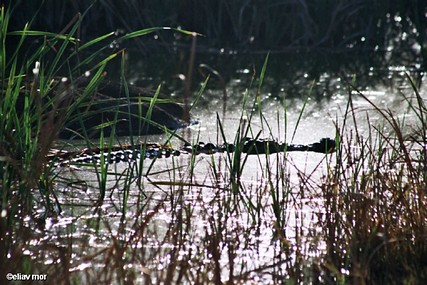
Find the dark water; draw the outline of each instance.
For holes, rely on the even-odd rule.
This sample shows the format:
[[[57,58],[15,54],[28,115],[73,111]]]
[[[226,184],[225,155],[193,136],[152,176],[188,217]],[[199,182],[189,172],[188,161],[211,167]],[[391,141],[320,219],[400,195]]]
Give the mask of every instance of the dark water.
[[[137,85],[157,87],[160,83],[163,92],[181,102],[186,101],[190,105],[197,100],[192,109],[192,114],[200,123],[199,128],[192,127],[199,133],[200,140],[216,140],[215,135],[211,131],[216,128],[218,115],[229,135],[228,139],[233,138],[238,126],[242,124],[240,118],[243,110],[258,112],[258,116],[254,116],[255,120],[259,120],[260,111],[271,125],[268,131],[261,121],[253,121],[254,133],[261,130],[277,139],[287,140],[295,133],[295,138],[298,143],[310,143],[322,137],[335,137],[335,125],[339,111],[344,111],[351,94],[361,115],[363,108],[368,103],[357,96],[357,91],[363,92],[382,108],[397,109],[403,99],[402,95],[411,96],[412,89],[407,76],[411,77],[415,84],[422,89],[423,69],[423,61],[419,52],[420,46],[415,46],[404,52],[395,50],[377,51],[327,50],[237,54],[230,50],[215,50],[196,53],[191,76],[190,92],[184,90],[188,77],[190,50],[180,49],[160,54],[152,53],[145,57],[135,51],[128,54],[130,64],[126,73],[130,82]],[[197,93],[208,74],[210,78],[205,91],[198,99]],[[260,87],[260,73],[268,53],[268,59],[265,77]],[[253,104],[259,94],[259,103]],[[243,106],[246,93],[248,102]]]

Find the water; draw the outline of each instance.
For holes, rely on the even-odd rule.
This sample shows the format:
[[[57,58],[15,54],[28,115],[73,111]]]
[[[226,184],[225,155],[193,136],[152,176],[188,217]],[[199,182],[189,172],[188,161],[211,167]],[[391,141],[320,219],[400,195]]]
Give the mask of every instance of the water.
[[[230,154],[200,155],[194,158],[187,154],[172,158],[140,161],[109,165],[104,178],[101,170],[90,167],[62,168],[53,171],[58,175],[55,191],[50,198],[59,202],[58,216],[36,208],[37,217],[24,219],[23,227],[27,233],[17,249],[33,261],[39,271],[49,275],[49,281],[78,280],[82,283],[113,284],[151,284],[228,282],[275,284],[291,280],[293,273],[308,282],[316,279],[314,264],[326,247],[320,236],[319,222],[322,218],[322,184],[328,168],[336,162],[336,154],[294,153],[243,157],[235,162]],[[233,72],[220,75],[227,78],[223,87],[215,78],[191,112],[200,123],[178,133],[188,140],[221,143],[225,140],[233,142],[240,129],[250,124],[250,135],[297,143],[313,143],[324,137],[334,138],[344,122],[344,115],[351,95],[360,134],[369,135],[368,118],[373,127],[384,119],[356,92],[347,90],[353,74],[351,70],[326,71],[316,65],[310,69],[305,65],[298,68],[288,63],[289,55],[270,55],[270,63],[259,95],[261,105],[253,104],[256,97],[259,80],[253,77],[251,66],[254,62],[259,75],[263,57],[239,60],[231,67],[224,65]],[[355,81],[356,87],[378,107],[390,111],[415,128],[416,120],[408,107],[402,108],[404,101],[401,93],[414,100],[413,93],[405,77],[405,70],[416,77],[413,66],[369,67],[360,80]],[[165,93],[171,89],[174,96],[182,97],[178,70],[169,70],[170,76],[163,73],[146,76],[152,70],[131,71],[130,82],[154,85],[163,79]],[[165,142],[166,136],[159,135],[143,138],[150,142]],[[194,77],[192,89],[196,91],[202,78]],[[37,199],[42,205],[46,198],[36,193]],[[224,128],[224,137],[220,136],[219,120]],[[422,85],[419,93],[426,94],[426,86]],[[248,103],[244,106],[243,99],[247,91]],[[140,68],[143,63],[137,62],[133,68]],[[175,138],[171,144],[182,144]],[[348,118],[351,131],[352,118]],[[224,63],[218,63],[218,70]]]
[[[27,195],[15,195],[5,188],[1,208],[17,215],[12,217],[3,209],[0,213],[0,255],[7,258],[0,263],[0,273],[47,274],[47,284],[361,284],[367,281],[380,284],[414,282],[425,258],[425,188],[425,169],[418,171],[420,184],[409,182],[402,143],[395,143],[398,131],[389,123],[392,113],[412,157],[422,159],[425,140],[416,96],[406,74],[412,77],[424,101],[427,93],[424,77],[426,65],[425,10],[420,1],[388,3],[356,1],[273,1],[213,2],[209,5],[186,1],[174,6],[162,2],[132,1],[115,5],[109,1],[98,1],[84,13],[90,2],[75,1],[41,5],[28,1],[13,8],[9,31],[20,30],[29,21],[32,30],[57,31],[73,25],[72,15],[84,15],[74,36],[82,38],[77,63],[95,56],[105,42],[97,42],[93,51],[83,43],[116,29],[115,40],[125,32],[149,26],[178,26],[203,33],[197,42],[194,66],[189,66],[191,38],[169,30],[128,41],[111,40],[106,46],[107,52],[118,52],[117,62],[111,61],[107,67],[108,77],[119,80],[122,54],[127,83],[155,89],[160,85],[163,93],[178,101],[198,102],[192,108],[192,115],[199,123],[176,133],[189,142],[233,143],[238,136],[260,137],[298,144],[310,144],[322,138],[342,135],[345,150],[331,154],[296,152],[235,157],[231,153],[139,160],[108,165],[58,167],[51,170],[52,185],[36,185],[27,196],[34,198],[32,214],[20,212],[29,207],[14,199]],[[62,40],[30,36],[17,60],[27,61],[42,42],[48,43],[46,51],[56,55],[61,53]],[[163,143],[169,140],[166,134],[134,138],[138,141]],[[18,44],[20,37],[9,35],[6,44],[8,58]],[[75,67],[72,58],[58,62],[66,75]],[[49,55],[41,55],[42,66],[48,73],[55,60]],[[270,52],[264,81],[260,82],[261,70],[269,48]],[[210,79],[206,89],[198,100],[196,94],[209,73]],[[87,147],[85,143],[73,142],[65,147],[73,150]],[[174,148],[182,147],[182,140],[171,138]],[[391,280],[376,279],[377,274],[391,275]],[[129,143],[131,138],[120,138],[120,143]],[[71,32],[66,28],[61,33]]]

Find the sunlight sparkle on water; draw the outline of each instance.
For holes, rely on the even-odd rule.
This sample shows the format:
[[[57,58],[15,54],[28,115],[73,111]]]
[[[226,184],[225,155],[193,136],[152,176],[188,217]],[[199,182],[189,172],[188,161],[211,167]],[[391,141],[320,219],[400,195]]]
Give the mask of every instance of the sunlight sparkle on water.
[[[89,262],[85,263],[82,263],[76,267],[70,269],[70,272],[77,271],[82,271],[88,268],[91,268],[93,265],[93,263]]]

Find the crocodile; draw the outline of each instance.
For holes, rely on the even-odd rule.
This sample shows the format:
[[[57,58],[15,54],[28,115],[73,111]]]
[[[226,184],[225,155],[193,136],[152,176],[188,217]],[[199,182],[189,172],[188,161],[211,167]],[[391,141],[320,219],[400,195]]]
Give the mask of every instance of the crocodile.
[[[203,154],[230,153],[235,152],[239,147],[241,152],[250,155],[270,154],[282,152],[301,151],[307,151],[328,154],[336,151],[336,140],[329,138],[322,138],[317,142],[310,144],[289,144],[267,139],[261,139],[245,138],[237,145],[231,143],[217,144],[200,142],[196,144],[185,143],[183,147],[179,149],[175,149],[169,145],[151,144],[144,143],[133,145],[124,145],[101,148],[88,148],[78,151],[60,151],[52,152],[48,157],[49,161],[54,161],[56,165],[61,167],[76,164],[94,163],[99,163],[102,156],[108,164],[133,161],[147,158],[151,159],[166,158],[173,156],[179,156],[182,154],[191,154],[196,155]]]
[[[66,108],[71,108],[77,114],[73,118],[65,117],[64,125],[58,132],[59,138],[68,139],[82,138],[86,139],[99,138],[101,131],[104,136],[136,136],[161,133],[167,129],[176,130],[198,122],[191,119],[188,108],[178,103],[173,102],[163,95],[155,94],[144,88],[130,85],[125,85],[109,80],[107,76],[103,75],[97,87],[92,89],[88,88],[92,85],[90,76],[82,75],[72,82],[61,79],[54,80],[50,87],[51,93],[47,98],[60,98],[58,105],[53,108],[55,117],[61,114]],[[158,158],[172,156],[178,156],[182,153],[201,154],[211,154],[227,152],[232,152],[238,149],[247,154],[270,154],[279,152],[300,151],[310,151],[322,153],[330,153],[334,151],[336,143],[334,139],[324,138],[314,144],[302,145],[289,144],[267,139],[244,138],[238,145],[227,143],[218,145],[211,143],[200,142],[194,146],[187,142],[182,149],[175,149],[168,145],[150,144],[124,145],[108,148],[94,148],[77,151],[51,151],[47,158],[60,166],[77,163],[98,161],[103,155],[108,163],[118,162],[144,158]],[[24,95],[17,99],[23,100],[34,87],[34,82],[27,82],[27,88],[22,88]],[[17,109],[23,108],[24,103],[17,101]],[[72,104],[78,100],[82,101],[76,107]]]

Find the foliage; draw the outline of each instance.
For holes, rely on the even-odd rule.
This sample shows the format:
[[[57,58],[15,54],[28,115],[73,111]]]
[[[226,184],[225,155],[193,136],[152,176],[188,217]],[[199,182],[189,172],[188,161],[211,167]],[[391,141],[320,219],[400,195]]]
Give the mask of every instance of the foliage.
[[[79,98],[88,99],[103,79],[105,66],[121,52],[105,56],[103,47],[85,58],[78,52],[96,46],[113,35],[109,33],[84,43],[78,41],[76,34],[82,19],[70,26],[67,32],[56,34],[35,31],[26,26],[22,30],[9,32],[10,12],[3,8],[0,15],[0,66],[2,91],[0,105],[0,258],[5,261],[0,266],[0,278],[4,279],[5,273],[48,274],[51,284],[95,283],[100,284],[182,284],[210,284],[264,282],[279,284],[405,284],[423,283],[427,280],[426,205],[427,172],[426,127],[427,112],[423,96],[409,74],[407,78],[414,95],[403,97],[410,113],[416,120],[416,129],[407,137],[405,120],[375,104],[354,83],[348,83],[348,107],[336,122],[338,149],[336,154],[318,156],[319,164],[309,172],[296,168],[288,152],[248,157],[239,148],[223,157],[213,155],[201,158],[189,153],[187,158],[171,158],[166,166],[155,160],[147,169],[145,160],[129,161],[120,165],[107,164],[109,152],[101,155],[101,163],[75,165],[92,174],[86,178],[72,168],[60,169],[46,158],[66,120],[80,118],[77,110],[84,100],[70,100],[76,95],[71,87],[84,70],[91,70],[92,76]],[[263,129],[272,136],[272,124],[263,114],[260,94],[268,74],[267,56],[254,89],[252,81],[244,94],[234,144],[240,146],[244,136],[259,137],[254,121],[258,119]],[[353,104],[355,95],[365,100],[382,119],[361,121]],[[134,31],[123,36],[122,40],[161,30],[161,28]],[[24,51],[24,42],[29,38],[38,40],[38,46],[31,52]],[[289,125],[285,104],[275,123]],[[224,122],[217,116],[218,134],[226,142]],[[100,133],[100,145],[113,146],[114,131],[109,139]],[[258,183],[246,183],[244,176],[255,171]],[[366,135],[359,132],[358,124],[366,124],[371,127]],[[55,80],[64,70],[68,71],[67,82]],[[12,36],[16,41],[16,49],[11,51],[7,45]],[[297,121],[298,126],[309,102],[307,98]],[[183,138],[172,132],[166,140],[165,145],[175,136],[182,142]],[[159,88],[149,104],[152,111]],[[86,146],[93,146],[93,142],[83,135]],[[207,80],[201,86],[197,101],[205,89]],[[322,178],[312,178],[317,171],[323,173]],[[228,98],[224,93],[224,112]],[[121,72],[126,68],[123,56]],[[297,177],[297,183],[290,178]]]

